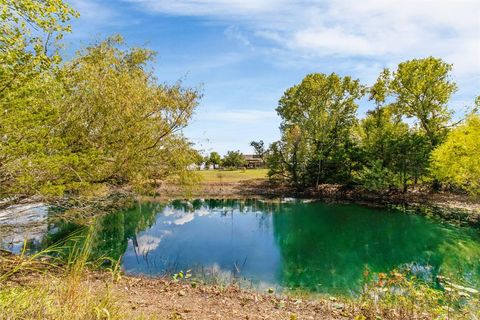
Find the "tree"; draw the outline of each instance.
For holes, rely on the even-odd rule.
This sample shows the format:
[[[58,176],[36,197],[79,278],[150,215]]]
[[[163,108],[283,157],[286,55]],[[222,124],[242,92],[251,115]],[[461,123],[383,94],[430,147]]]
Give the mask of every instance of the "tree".
[[[61,100],[61,108],[64,115],[62,134],[68,141],[68,145],[82,152],[87,152],[90,159],[95,159],[95,170],[88,170],[88,180],[95,182],[129,182],[153,176],[160,178],[169,174],[168,170],[179,167],[165,167],[165,156],[176,150],[192,149],[188,143],[180,142],[185,139],[176,133],[187,125],[189,119],[198,103],[199,94],[196,90],[185,88],[179,83],[169,86],[157,83],[147,66],[154,56],[154,52],[142,48],[122,49],[123,38],[116,36],[88,48],[62,70],[68,96]]]
[[[0,185],[3,194],[35,194],[60,196],[66,193],[75,194],[94,191],[97,187],[108,185],[130,184],[140,191],[149,180],[174,176],[181,177],[185,174],[187,166],[195,161],[195,154],[189,142],[177,132],[186,126],[191,115],[198,102],[199,94],[196,90],[185,88],[179,83],[171,86],[159,85],[147,67],[155,53],[142,48],[124,48],[121,37],[116,36],[88,47],[60,69],[45,77],[49,84],[32,96],[35,103],[3,122],[2,129],[9,129],[7,142],[2,144],[2,149],[13,159],[3,165],[4,173],[12,183]],[[34,108],[36,112],[28,118],[21,116]]]
[[[226,155],[224,157],[222,161],[222,165],[225,167],[230,168],[238,168],[246,165],[246,163],[245,159],[243,155],[240,151],[228,151]]]
[[[352,166],[355,162],[352,158],[354,146],[352,130],[356,124],[356,113],[357,107],[356,100],[362,97],[364,93],[364,88],[359,81],[348,77],[341,77],[335,74],[328,75],[315,73],[307,75],[300,84],[288,89],[280,100],[277,112],[282,119],[281,129],[282,133],[282,143],[276,146],[283,146],[282,154],[291,178],[294,184],[312,184],[317,185],[322,182],[348,182],[351,176]]]
[[[201,153],[201,152],[193,148],[193,144],[191,145],[191,149],[192,163],[194,164],[198,167],[201,167],[205,162],[205,158]]]
[[[457,127],[450,132],[444,142],[433,151],[432,156],[432,175],[441,182],[449,186],[463,189],[474,195],[480,195],[480,168],[479,164],[480,154],[480,115],[472,113],[467,119],[465,123]]]
[[[414,59],[399,64],[397,70],[392,73],[388,69],[384,69],[378,78],[376,83],[370,88],[370,99],[376,102],[376,113],[389,109],[391,119],[396,118],[395,122],[400,123],[403,117],[412,118],[416,120],[415,126],[411,127],[403,125],[403,133],[391,131],[389,127],[378,126],[380,142],[386,135],[394,138],[396,142],[391,141],[386,144],[396,148],[396,155],[393,154],[395,172],[401,175],[401,184],[405,192],[410,180],[415,183],[428,172],[430,152],[442,141],[447,133],[451,114],[447,105],[451,96],[456,90],[456,85],[450,79],[450,73],[452,66],[437,58],[430,57],[422,59]],[[382,158],[382,165],[388,165],[388,158]],[[380,143],[379,150],[386,150]]]
[[[0,86],[1,101],[22,88],[28,87],[32,81],[37,81],[36,77],[44,71],[49,70],[60,62],[61,58],[56,45],[66,32],[70,32],[72,28],[67,24],[71,18],[79,15],[62,0],[0,0]]]
[[[441,143],[447,132],[448,123],[451,118],[451,113],[448,109],[447,105],[450,98],[457,88],[455,83],[450,80],[450,73],[453,66],[446,63],[440,59],[432,57],[410,60],[399,64],[397,69],[392,75],[390,79],[384,77],[379,80],[389,87],[385,91],[395,99],[393,103],[398,113],[418,120],[419,128],[428,138],[433,149],[440,143]]]
[[[38,159],[45,155],[45,151],[55,145],[60,149],[64,147],[58,139],[54,139],[50,133],[54,127],[58,110],[54,104],[56,98],[61,99],[61,86],[55,74],[61,63],[61,58],[56,46],[64,33],[70,32],[69,20],[79,15],[61,0],[0,0],[0,110],[1,114],[0,123],[0,197],[20,198],[28,195],[31,188],[25,188],[31,181],[22,174],[30,169],[21,166],[34,158]],[[25,186],[20,188],[19,183]],[[37,176],[43,175],[37,172]]]
[[[264,159],[265,154],[266,152],[263,139],[258,141],[251,141],[250,144],[254,149],[256,155],[261,158]]]
[[[408,135],[409,128],[407,124],[402,121],[400,117],[396,117],[392,112],[392,108],[386,107],[377,107],[376,109],[367,112],[367,116],[361,120],[358,132],[360,144],[363,154],[363,165],[356,178],[359,182],[370,190],[375,191],[385,191],[397,185],[400,180],[396,173],[396,163],[401,155],[400,152],[404,137]]]
[[[304,139],[298,126],[292,126],[283,131],[281,140],[271,144],[267,157],[267,162],[269,170],[268,175],[272,180],[286,180],[294,184],[297,190],[306,185],[307,164],[308,158],[306,154],[306,144]]]
[[[426,173],[430,147],[425,135],[419,134],[416,130],[409,128],[408,124],[402,121],[401,117],[395,114],[391,105],[377,107],[377,108],[371,111],[367,112],[367,117],[361,121],[359,133],[360,137],[360,144],[363,154],[363,168],[359,173],[357,179],[363,186],[371,185],[370,179],[376,180],[374,186],[382,186],[375,191],[383,191],[392,187],[401,187],[406,191],[409,181],[416,183],[419,178]],[[379,182],[382,178],[383,177],[382,183]]]
[[[218,152],[212,151],[214,152],[211,152],[206,163],[208,165],[212,165],[214,169],[218,168],[221,165],[222,161],[220,154],[216,153]]]

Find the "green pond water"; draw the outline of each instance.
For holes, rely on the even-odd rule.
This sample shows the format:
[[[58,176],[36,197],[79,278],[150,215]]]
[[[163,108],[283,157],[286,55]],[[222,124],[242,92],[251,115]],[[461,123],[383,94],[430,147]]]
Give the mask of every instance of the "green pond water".
[[[362,287],[364,270],[368,267],[371,272],[387,272],[396,268],[408,268],[418,276],[427,280],[439,274],[449,276],[459,283],[478,289],[480,285],[480,231],[474,228],[456,227],[420,216],[403,214],[399,212],[367,208],[356,205],[331,205],[319,202],[292,201],[285,203],[270,203],[259,200],[196,200],[191,202],[179,201],[164,204],[144,203],[98,219],[95,229],[94,255],[99,256],[106,255],[116,258],[121,257],[123,270],[128,274],[159,275],[172,274],[181,270],[190,270],[193,275],[228,280],[234,279],[257,288],[297,289],[330,294],[357,294]],[[46,212],[46,225],[41,234],[30,238],[27,248],[31,252],[36,251],[64,238],[81,227],[75,223],[61,222],[49,216],[54,214]],[[19,245],[19,241],[2,241],[2,246],[15,250]]]

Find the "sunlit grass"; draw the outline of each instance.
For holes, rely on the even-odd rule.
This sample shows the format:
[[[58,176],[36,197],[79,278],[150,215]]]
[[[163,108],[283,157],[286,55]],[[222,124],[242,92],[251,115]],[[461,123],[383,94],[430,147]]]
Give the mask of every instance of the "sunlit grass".
[[[267,179],[268,169],[247,169],[243,170],[241,169],[239,170],[206,170],[198,171],[202,182],[213,183],[219,183],[238,182],[250,180],[263,179]]]
[[[25,247],[19,256],[6,256],[0,257],[1,268],[0,281],[0,319],[123,319],[120,309],[112,295],[109,284],[119,278],[118,274],[118,264],[109,270],[112,274],[112,278],[100,284],[85,281],[86,270],[96,266],[96,261],[90,261],[93,240],[94,226],[88,226],[86,236],[75,233],[60,243],[56,243],[44,250],[29,256],[25,254]]]
[[[92,285],[85,282],[78,283],[75,287],[74,295],[66,295],[65,292],[71,292],[72,288],[69,281],[63,278],[41,277],[33,279],[28,285],[11,287],[7,286],[0,289],[0,314],[2,319],[122,319],[120,309],[116,304],[108,288],[94,288]]]

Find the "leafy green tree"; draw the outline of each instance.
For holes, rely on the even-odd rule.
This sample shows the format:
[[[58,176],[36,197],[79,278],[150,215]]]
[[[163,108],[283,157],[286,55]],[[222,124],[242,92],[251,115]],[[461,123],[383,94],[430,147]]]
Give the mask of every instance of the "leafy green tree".
[[[479,163],[480,157],[480,116],[477,114],[471,114],[467,119],[465,123],[457,127],[450,132],[444,142],[433,151],[432,156],[432,175],[437,178],[440,182],[450,186],[463,189],[475,195],[480,195],[480,167]]]
[[[211,152],[206,163],[208,165],[212,165],[214,169],[218,168],[221,165],[222,161],[220,154],[214,151],[212,152]]]
[[[389,190],[395,183],[395,178],[393,173],[387,168],[382,164],[382,160],[378,160],[374,161],[371,161],[368,166],[364,166],[357,174],[357,180],[368,190],[378,192],[384,192]]]
[[[187,166],[195,161],[195,154],[189,142],[177,132],[186,126],[191,115],[198,102],[199,94],[196,90],[184,88],[178,83],[172,86],[159,85],[148,67],[155,53],[141,48],[124,49],[121,37],[112,37],[100,43],[88,47],[60,69],[45,77],[48,85],[31,97],[36,99],[29,109],[38,108],[31,117],[23,117],[19,111],[3,123],[2,129],[8,129],[8,139],[1,147],[13,160],[3,166],[4,174],[12,182],[1,186],[3,194],[36,194],[60,196],[66,192],[72,194],[91,192],[106,185],[130,184],[140,191],[146,186],[146,182],[174,176],[185,177]]]
[[[289,171],[287,167],[288,163],[285,159],[282,151],[285,148],[281,141],[276,141],[271,144],[268,149],[265,156],[267,165],[269,170],[268,171],[268,177],[272,180],[284,181],[288,179],[288,173]]]
[[[280,141],[271,144],[267,157],[267,163],[269,170],[268,174],[271,179],[276,180],[285,180],[293,183],[297,189],[299,189],[306,185],[306,170],[308,158],[306,154],[306,144],[304,139],[298,126],[293,126],[283,130],[282,137]]]
[[[371,114],[377,113],[376,122],[366,120],[364,132],[370,132],[366,141],[367,149],[373,150],[378,145],[378,154],[373,155],[375,159],[382,159],[382,165],[399,175],[400,182],[405,192],[410,182],[416,183],[428,173],[430,152],[443,140],[448,130],[451,113],[447,105],[451,96],[456,90],[456,85],[449,79],[452,66],[437,58],[430,57],[422,59],[414,59],[399,64],[397,69],[392,73],[387,69],[383,70],[376,82],[370,89],[370,99],[376,103],[376,109]],[[413,127],[403,124],[399,127],[402,117],[413,118],[417,121]],[[388,122],[382,121],[378,114],[383,112],[388,109]],[[401,131],[396,130],[391,126],[384,126],[389,123],[396,124]],[[379,140],[375,142],[374,140],[368,142],[369,138],[377,136]],[[367,151],[368,156],[372,156],[371,152]],[[380,151],[384,155],[378,155]],[[394,159],[393,163],[388,159]]]
[[[281,129],[283,142],[278,146],[283,145],[283,158],[292,181],[297,185],[306,184],[312,184],[317,185],[324,182],[346,182],[350,180],[352,170],[355,160],[351,158],[354,153],[354,145],[352,130],[356,124],[357,100],[363,96],[364,88],[360,82],[349,77],[341,77],[335,74],[327,75],[319,73],[307,75],[300,84],[288,89],[280,100],[277,112],[282,119]]]
[[[246,165],[246,163],[245,159],[243,155],[240,151],[228,151],[226,155],[224,157],[222,161],[222,165],[225,167],[230,168],[237,168],[242,167]]]
[[[457,89],[456,84],[450,79],[451,65],[437,58],[431,57],[426,58],[410,60],[399,64],[397,70],[388,78],[389,72],[385,70],[380,79],[380,83],[388,86],[383,91],[379,89],[377,94],[382,100],[391,95],[395,100],[393,104],[397,110],[398,114],[411,118],[415,118],[418,122],[419,128],[428,138],[433,149],[441,142],[447,132],[448,124],[451,118],[451,112],[448,108],[448,103],[451,96]],[[377,88],[382,87],[377,83]]]
[[[203,165],[205,162],[206,161],[204,156],[197,150],[193,148],[193,143],[191,146],[191,151],[192,163],[199,167]]]
[[[65,117],[63,121],[62,135],[67,141],[68,145],[83,153],[87,153],[88,159],[95,159],[95,170],[84,170],[85,180],[93,182],[131,182],[141,181],[149,177],[160,179],[180,169],[177,165],[164,166],[171,162],[167,157],[183,165],[179,155],[192,148],[183,137],[175,133],[186,126],[191,115],[198,102],[199,94],[196,90],[186,89],[179,83],[172,86],[158,85],[147,66],[153,59],[155,53],[141,48],[121,49],[122,39],[114,36],[96,45],[89,47],[63,69],[68,96],[60,101]],[[187,152],[194,159],[184,159],[191,163],[195,161],[195,151]]]
[[[11,97],[17,91],[21,94],[20,88],[27,88],[31,82],[35,82],[38,75],[59,63],[61,59],[57,46],[58,42],[63,36],[65,32],[70,32],[72,28],[67,24],[71,18],[79,15],[62,0],[0,0],[0,102]]]
[[[63,34],[70,31],[69,20],[79,15],[61,0],[0,0],[0,110],[1,114],[0,123],[0,198],[7,196],[17,198],[27,196],[34,187],[27,188],[32,180],[22,174],[29,168],[22,167],[26,163],[30,163],[33,158],[39,162],[53,145],[63,149],[63,144],[50,134],[55,126],[55,119],[59,112],[53,102],[56,98],[61,99],[61,87],[54,73],[60,65],[61,60],[57,45]],[[44,174],[40,172],[34,172],[38,177]],[[56,159],[50,162],[55,167]]]
[[[373,161],[380,160],[382,161],[382,167],[391,167],[393,163],[398,155],[397,147],[402,136],[405,136],[408,132],[409,128],[407,124],[402,121],[400,117],[396,117],[392,112],[392,108],[386,107],[380,107],[367,112],[367,116],[361,120],[359,134],[362,148],[366,154],[366,158]]]
[[[258,141],[251,141],[250,144],[254,149],[256,155],[263,159],[265,155],[266,151],[263,139]]]
[[[357,181],[365,186],[369,186],[374,183],[373,187],[366,188],[377,191],[381,191],[395,187],[401,187],[406,191],[410,182],[416,183],[420,177],[424,175],[427,169],[430,146],[426,136],[409,127],[406,123],[402,121],[401,117],[395,114],[392,106],[382,106],[368,112],[366,118],[361,121],[359,133],[360,137],[360,146],[363,152],[363,167],[357,176]],[[367,181],[370,179],[376,180],[377,182]],[[381,178],[383,183],[378,183]]]
[[[408,135],[408,125],[402,122],[400,118],[393,115],[391,108],[387,107],[379,107],[371,111],[367,112],[367,116],[361,120],[358,132],[360,144],[363,154],[363,165],[356,175],[356,180],[370,191],[385,191],[397,185],[398,177],[395,173],[396,165],[404,137]]]

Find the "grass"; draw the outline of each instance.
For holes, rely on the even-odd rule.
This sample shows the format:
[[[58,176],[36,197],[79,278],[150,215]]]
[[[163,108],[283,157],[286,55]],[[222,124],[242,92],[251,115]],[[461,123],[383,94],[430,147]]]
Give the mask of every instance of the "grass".
[[[95,266],[95,262],[89,262],[92,247],[94,228],[90,226],[86,237],[79,237],[75,235],[66,239],[65,242],[71,242],[67,248],[63,243],[58,243],[32,256],[26,256],[23,251],[20,256],[0,256],[0,319],[123,319],[122,313],[111,293],[110,285],[117,277],[117,267],[111,269],[112,278],[101,284],[85,281],[85,277],[87,269]]]
[[[56,278],[40,276],[34,279],[27,285],[22,286],[4,287],[0,290],[0,318],[5,319],[118,319],[122,319],[120,309],[117,305],[108,288],[97,289],[84,282],[76,284],[73,297],[71,294],[72,287],[69,285],[69,281],[62,278]]]
[[[198,172],[203,182],[212,183],[232,183],[245,181],[252,180],[267,179],[268,169],[241,169],[237,170],[203,170]]]

